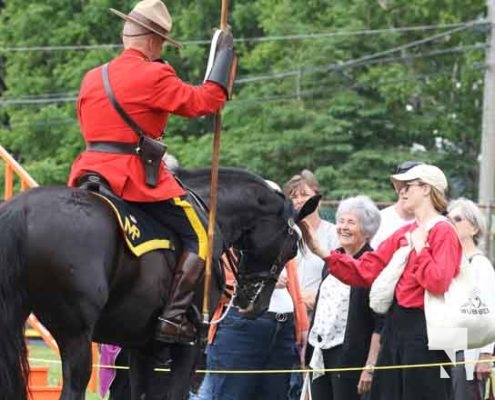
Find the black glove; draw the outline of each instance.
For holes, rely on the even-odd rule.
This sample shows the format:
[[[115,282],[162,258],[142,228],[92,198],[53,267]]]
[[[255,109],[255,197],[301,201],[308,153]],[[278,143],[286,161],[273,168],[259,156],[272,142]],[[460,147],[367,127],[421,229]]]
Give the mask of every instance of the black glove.
[[[216,30],[213,37],[209,56],[207,70],[205,76],[205,81],[211,81],[220,85],[225,91],[228,97],[230,98],[231,87],[234,78],[232,68],[236,65],[233,62],[234,57],[233,44],[233,36],[229,27],[223,30]]]

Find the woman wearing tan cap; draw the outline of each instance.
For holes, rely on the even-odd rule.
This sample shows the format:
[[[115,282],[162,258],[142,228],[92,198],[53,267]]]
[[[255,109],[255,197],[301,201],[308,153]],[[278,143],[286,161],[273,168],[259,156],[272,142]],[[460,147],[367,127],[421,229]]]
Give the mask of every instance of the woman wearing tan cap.
[[[209,65],[204,84],[193,86],[182,81],[171,66],[159,59],[165,43],[179,48],[179,43],[170,37],[172,19],[166,5],[160,0],[141,0],[128,15],[114,9],[109,10],[125,21],[122,32],[124,51],[109,63],[90,70],[83,79],[77,103],[77,114],[86,148],[74,162],[69,179],[69,186],[78,186],[85,174],[95,173],[103,177],[109,184],[114,193],[135,205],[172,230],[181,238],[184,250],[176,267],[170,294],[159,320],[156,339],[166,342],[192,343],[196,336],[195,326],[184,316],[193,299],[193,291],[203,274],[207,248],[206,217],[194,209],[182,187],[162,162],[164,148],[157,139],[161,139],[170,113],[186,117],[197,117],[213,113],[223,106],[228,96],[233,54],[233,39],[230,30],[216,31],[212,45]],[[118,103],[123,112],[118,111]]]
[[[357,260],[346,254],[336,251],[329,252],[322,249],[310,227],[305,225],[305,231],[310,249],[324,259],[330,273],[345,283],[354,286],[369,287],[380,273],[388,264],[396,250],[406,244],[409,234],[412,248],[404,270],[395,288],[395,299],[387,313],[382,338],[382,345],[376,366],[399,366],[392,369],[375,369],[370,400],[446,400],[450,398],[453,386],[449,379],[442,379],[439,367],[399,368],[403,365],[448,363],[449,359],[444,351],[429,351],[424,310],[424,301],[425,289],[438,296],[446,292],[453,278],[459,271],[462,254],[462,248],[456,232],[450,223],[441,218],[447,207],[445,192],[447,188],[447,180],[443,172],[434,165],[420,164],[401,174],[392,175],[391,179],[405,206],[414,213],[415,221],[399,229],[381,244],[376,251],[366,253]]]

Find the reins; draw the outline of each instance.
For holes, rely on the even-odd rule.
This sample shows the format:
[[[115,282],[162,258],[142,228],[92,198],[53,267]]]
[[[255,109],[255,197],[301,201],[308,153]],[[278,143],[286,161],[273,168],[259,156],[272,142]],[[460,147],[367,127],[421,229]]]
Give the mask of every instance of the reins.
[[[249,278],[253,276],[259,277],[263,278],[267,280],[273,279],[277,280],[277,272],[282,262],[281,258],[285,251],[290,240],[294,233],[299,230],[295,229],[296,224],[292,218],[288,220],[288,226],[281,229],[275,234],[274,234],[270,240],[263,245],[258,251],[267,248],[285,232],[289,235],[286,237],[282,246],[276,258],[268,272],[256,272],[251,274],[243,275]],[[242,249],[238,249],[244,254],[249,254],[252,250]]]
[[[265,286],[267,282],[279,279],[278,278],[278,272],[281,266],[282,260],[282,256],[285,252],[291,237],[294,233],[291,229],[293,229],[289,223],[289,233],[284,242],[273,264],[268,272],[255,273],[246,275],[247,279],[259,279],[260,281],[253,296],[249,299],[249,303],[253,304]],[[229,249],[224,253],[222,258],[223,264],[222,266],[229,269],[234,277],[233,286],[233,292],[231,293],[224,289],[224,295],[231,296],[221,315],[218,319],[208,322],[213,325],[220,323],[226,316],[232,307],[238,292],[238,283],[240,274],[238,266],[239,262],[239,258],[235,254],[233,249]],[[284,232],[288,228],[284,228],[279,230],[273,239],[262,248],[267,247]],[[250,250],[238,250],[244,253],[248,253]]]
[[[285,253],[290,243],[290,240],[296,231],[293,227],[294,221],[289,219],[289,231],[287,236],[284,241],[278,254],[268,271],[256,272],[243,275],[241,271],[238,276],[242,276],[243,280],[252,281],[259,281],[255,283],[250,287],[256,289],[254,293],[250,294],[248,299],[250,306],[254,303],[268,282],[276,282],[278,279],[279,272],[283,266],[282,263],[283,262],[282,257]],[[277,237],[287,229],[286,227],[278,232]],[[250,289],[249,285],[246,290]],[[235,291],[239,294],[239,290]]]
[[[234,279],[232,288],[233,290],[231,294],[228,290],[227,285],[224,290],[224,295],[230,298],[222,314],[218,319],[209,321],[210,325],[214,325],[220,323],[226,316],[233,305],[237,292],[238,267],[237,269],[238,258],[235,254],[233,249],[231,248],[224,252],[222,259],[222,267],[228,268],[232,272]]]

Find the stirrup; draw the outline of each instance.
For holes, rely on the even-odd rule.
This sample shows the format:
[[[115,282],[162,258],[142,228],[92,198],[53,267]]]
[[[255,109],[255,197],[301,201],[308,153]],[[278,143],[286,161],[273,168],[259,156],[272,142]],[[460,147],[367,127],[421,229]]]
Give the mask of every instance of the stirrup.
[[[181,323],[177,323],[168,319],[161,317],[157,317],[160,322],[155,335],[155,339],[162,342],[166,343],[170,343],[187,345],[191,346],[195,345],[197,338],[195,334],[191,341],[191,337],[185,338],[182,334],[182,330],[184,325]],[[175,328],[175,332],[170,334],[166,333],[163,333],[163,329],[164,325],[167,326],[167,325]]]
[[[181,325],[181,324],[176,323],[168,319],[166,319],[162,317],[158,317],[158,320],[167,324],[169,324],[179,329],[180,329]]]

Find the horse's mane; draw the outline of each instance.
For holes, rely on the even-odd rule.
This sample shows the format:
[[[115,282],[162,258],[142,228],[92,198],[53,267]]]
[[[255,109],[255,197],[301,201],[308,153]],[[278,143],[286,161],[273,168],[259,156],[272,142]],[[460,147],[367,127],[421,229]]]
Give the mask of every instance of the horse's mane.
[[[230,199],[229,204],[225,210],[230,219],[238,212],[240,207],[247,213],[249,208],[253,214],[250,218],[254,218],[261,213],[271,213],[286,209],[285,204],[287,200],[282,194],[274,189],[261,177],[251,172],[242,169],[230,167],[223,167],[219,169],[218,188],[218,199]],[[211,169],[206,168],[192,170],[180,169],[176,171],[178,178],[191,188],[206,201],[205,197],[210,188],[209,184],[211,175]]]
[[[230,167],[223,167],[219,169],[219,176],[224,180],[240,182],[250,182],[257,183],[265,187],[268,186],[265,180],[260,176],[246,170],[238,168]],[[210,179],[211,172],[211,168],[189,169],[178,168],[176,172],[177,176],[181,179],[201,179]]]

